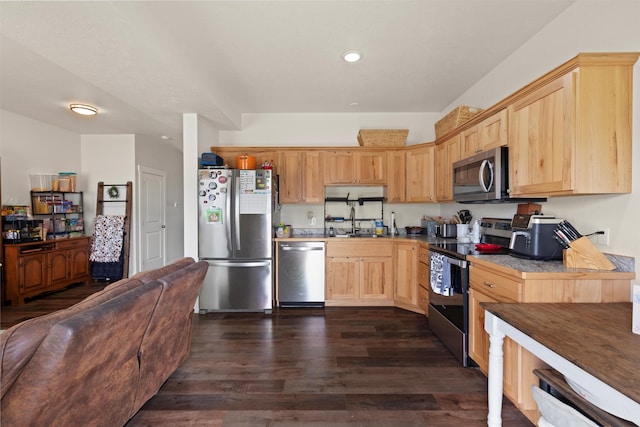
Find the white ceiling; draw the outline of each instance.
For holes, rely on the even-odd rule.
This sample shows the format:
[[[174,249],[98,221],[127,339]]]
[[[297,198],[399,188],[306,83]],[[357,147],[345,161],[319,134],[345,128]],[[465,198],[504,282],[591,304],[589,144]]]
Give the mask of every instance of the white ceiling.
[[[0,2],[0,108],[82,134],[134,133],[155,136],[166,135],[181,141],[183,113],[197,113],[224,129],[240,129],[242,113],[440,112],[576,0],[444,0],[336,1],[315,1],[37,2]],[[93,118],[74,116],[65,107],[74,100],[96,105],[102,112]],[[364,59],[352,65],[340,59],[346,50],[361,50]]]

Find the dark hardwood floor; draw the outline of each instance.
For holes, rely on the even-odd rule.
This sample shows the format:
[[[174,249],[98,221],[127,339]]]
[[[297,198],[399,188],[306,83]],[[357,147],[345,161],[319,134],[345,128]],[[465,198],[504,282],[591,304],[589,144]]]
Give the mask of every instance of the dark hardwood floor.
[[[275,309],[272,315],[257,313],[214,313],[195,315],[190,357],[128,423],[126,427],[149,426],[329,426],[485,426],[487,411],[487,380],[478,370],[463,368],[429,330],[425,316],[394,308]],[[57,309],[63,308],[102,288],[105,284],[80,285],[30,302],[21,308],[2,307],[2,325],[46,313],[48,303]],[[506,398],[503,407],[503,426],[528,426],[532,425]]]

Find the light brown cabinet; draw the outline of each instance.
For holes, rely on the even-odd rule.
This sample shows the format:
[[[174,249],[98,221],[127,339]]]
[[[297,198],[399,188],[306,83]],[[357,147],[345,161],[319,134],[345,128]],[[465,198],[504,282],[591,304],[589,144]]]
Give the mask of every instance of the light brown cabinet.
[[[406,154],[404,150],[391,150],[387,152],[387,177],[386,198],[388,203],[404,203],[406,200],[405,191],[406,193]]]
[[[515,302],[519,303],[538,302],[583,302],[592,303],[629,301],[629,285],[634,273],[620,273],[614,274],[606,272],[580,273],[523,273],[470,257],[469,328],[469,356],[478,364],[481,371],[486,374],[488,370],[488,360],[489,338],[484,329],[484,309],[479,305],[483,302]],[[533,369],[545,367],[541,361],[506,337],[504,345],[504,394],[531,420],[537,419],[537,407],[531,395],[530,384],[537,383],[537,377],[532,373]]]
[[[637,53],[623,54],[582,54],[522,90],[523,95],[508,106],[510,163],[510,182],[511,194],[516,196],[618,193],[627,193],[631,191],[632,150],[631,129],[632,81],[633,65],[639,57]]]
[[[321,155],[319,151],[283,151],[278,156],[280,180],[279,179],[280,202],[284,204],[289,203],[311,203],[315,204],[322,203],[324,199],[324,189],[322,176]]]
[[[35,296],[43,292],[61,289],[73,283],[84,282],[89,282],[91,278],[89,263],[90,237],[78,237],[51,241],[4,245],[5,259],[5,271],[6,299],[13,305],[23,304],[25,299]]]
[[[325,185],[363,184],[385,184],[386,180],[387,160],[385,151],[353,151],[336,150],[332,151],[324,151],[322,160],[324,172],[324,181]]]
[[[461,158],[464,159],[480,152],[489,150],[489,149],[507,145],[508,141],[507,110],[503,109],[482,121],[476,125],[461,132]]]
[[[394,298],[396,306],[413,310],[418,309],[418,291],[417,287],[418,271],[418,246],[416,242],[399,242],[394,244],[395,276]]]
[[[456,135],[437,145],[435,149],[435,168],[436,196],[437,202],[449,202],[453,200],[453,186],[452,173],[453,163],[461,159],[460,150],[461,135]]]
[[[325,273],[326,277],[325,304],[329,306],[334,305],[393,305],[393,251],[391,242],[373,242],[361,243],[328,241],[326,247],[326,260]]]
[[[231,168],[237,168],[237,156],[247,155],[256,157],[256,167],[260,167],[265,161],[274,164],[275,173],[279,173],[278,150],[270,148],[266,148],[262,147],[258,148],[254,147],[217,147],[214,146],[210,147],[211,151],[223,158],[225,165]]]
[[[416,148],[410,148],[406,153],[406,181],[407,185],[406,192],[406,202],[428,202],[432,203],[436,202],[435,187],[435,144],[429,144]]]

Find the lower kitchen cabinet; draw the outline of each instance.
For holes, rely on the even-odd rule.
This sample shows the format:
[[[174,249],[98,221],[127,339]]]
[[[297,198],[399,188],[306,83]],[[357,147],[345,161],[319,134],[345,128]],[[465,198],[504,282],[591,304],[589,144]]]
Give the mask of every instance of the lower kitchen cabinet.
[[[469,350],[471,358],[478,364],[481,371],[487,375],[488,365],[489,338],[484,329],[485,312],[480,303],[487,302],[529,303],[535,302],[584,303],[628,302],[630,298],[630,277],[628,273],[599,272],[601,271],[574,273],[541,273],[521,272],[469,256],[470,263],[469,290]],[[538,384],[538,379],[533,373],[534,369],[547,367],[544,363],[527,351],[506,337],[504,343],[504,393],[534,424],[539,416],[530,388],[531,384]]]
[[[391,242],[373,242],[368,240],[362,243],[328,241],[326,248],[326,274],[325,305],[329,306],[344,305],[393,305],[393,251]]]
[[[5,261],[5,268],[6,300],[13,305],[23,304],[25,299],[32,297],[44,292],[61,289],[73,283],[91,281],[89,261],[90,245],[90,237],[79,237],[51,241],[4,245]]]
[[[395,275],[394,300],[396,306],[414,311],[420,311],[418,304],[418,288],[417,284],[418,272],[418,246],[416,242],[400,242],[394,243]]]

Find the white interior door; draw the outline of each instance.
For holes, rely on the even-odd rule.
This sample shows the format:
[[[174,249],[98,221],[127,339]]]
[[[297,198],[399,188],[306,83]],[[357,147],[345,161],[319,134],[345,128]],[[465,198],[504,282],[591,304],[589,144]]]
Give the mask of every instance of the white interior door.
[[[161,267],[166,264],[165,208],[166,192],[166,172],[145,167],[139,165],[138,169],[139,179],[139,205],[138,225],[140,244],[140,272]]]

